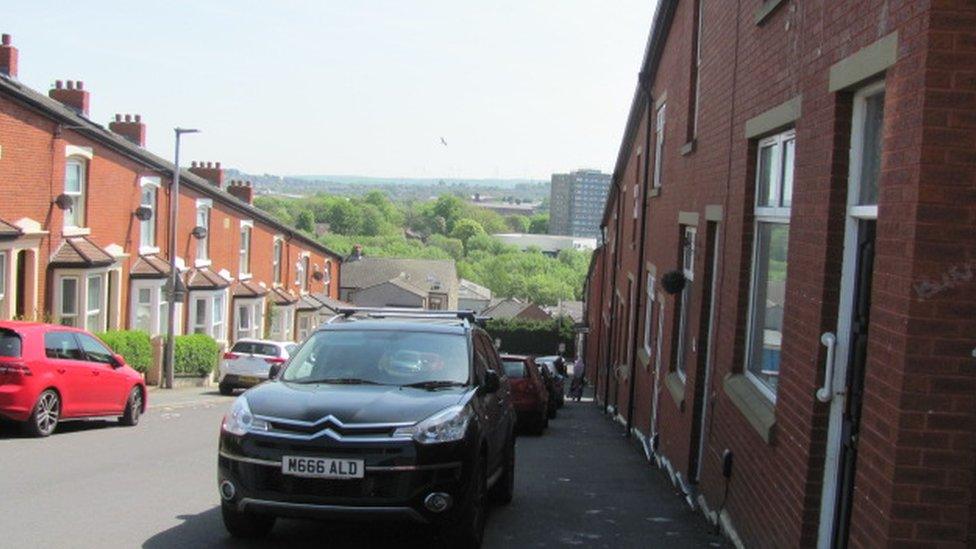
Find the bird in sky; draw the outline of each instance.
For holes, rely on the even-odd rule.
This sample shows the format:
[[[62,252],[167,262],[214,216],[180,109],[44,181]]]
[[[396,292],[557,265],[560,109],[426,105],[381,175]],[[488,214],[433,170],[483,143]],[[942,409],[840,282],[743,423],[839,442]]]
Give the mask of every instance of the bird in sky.
[[[440,143],[446,147],[448,146],[448,145],[444,137],[440,137]]]

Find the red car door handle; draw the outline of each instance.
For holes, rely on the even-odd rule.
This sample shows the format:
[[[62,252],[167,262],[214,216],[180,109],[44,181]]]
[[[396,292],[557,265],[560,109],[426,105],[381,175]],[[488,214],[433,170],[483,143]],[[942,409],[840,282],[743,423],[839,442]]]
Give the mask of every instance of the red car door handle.
[[[100,375],[100,372],[96,370],[92,370],[93,375],[98,376]]]
[[[64,374],[66,371],[66,369],[64,368],[58,368],[57,371],[60,374]]]

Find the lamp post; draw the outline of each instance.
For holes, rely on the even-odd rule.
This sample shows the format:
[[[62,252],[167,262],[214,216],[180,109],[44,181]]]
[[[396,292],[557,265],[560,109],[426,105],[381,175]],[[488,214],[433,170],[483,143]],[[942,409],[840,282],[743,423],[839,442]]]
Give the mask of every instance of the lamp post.
[[[170,278],[166,291],[168,292],[168,311],[167,334],[163,365],[164,378],[161,385],[165,388],[173,389],[174,379],[175,333],[176,305],[178,297],[182,300],[182,292],[179,288],[178,281],[179,274],[176,263],[177,249],[177,230],[178,208],[180,177],[180,146],[182,134],[199,133],[198,129],[189,129],[177,127],[174,131],[175,135],[175,156],[173,170],[173,178],[170,190],[169,256]]]

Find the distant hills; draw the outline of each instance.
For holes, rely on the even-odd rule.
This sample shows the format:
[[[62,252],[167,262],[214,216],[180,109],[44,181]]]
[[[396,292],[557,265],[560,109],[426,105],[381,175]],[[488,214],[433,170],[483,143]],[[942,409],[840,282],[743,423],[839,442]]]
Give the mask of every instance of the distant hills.
[[[431,186],[444,184],[450,186],[460,185],[464,186],[502,188],[515,188],[525,185],[548,185],[549,181],[545,180],[523,178],[507,179],[485,178],[418,178],[396,177],[379,177],[348,175],[292,175],[285,178],[313,182],[336,183],[358,185],[375,185],[379,186],[408,184],[412,185]]]

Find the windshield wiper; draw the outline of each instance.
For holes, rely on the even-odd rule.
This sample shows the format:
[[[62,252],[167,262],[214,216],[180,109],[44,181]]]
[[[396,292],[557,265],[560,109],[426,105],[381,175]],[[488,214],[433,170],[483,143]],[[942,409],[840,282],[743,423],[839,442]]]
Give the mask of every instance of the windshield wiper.
[[[296,381],[294,383],[307,384],[347,384],[354,385],[358,384],[373,385],[382,385],[382,384],[374,381],[358,378],[323,378],[321,379],[304,380]]]
[[[401,385],[401,387],[406,387],[428,389],[432,389],[450,387],[458,387],[467,385],[466,383],[444,380],[433,380],[429,381],[424,381]]]

